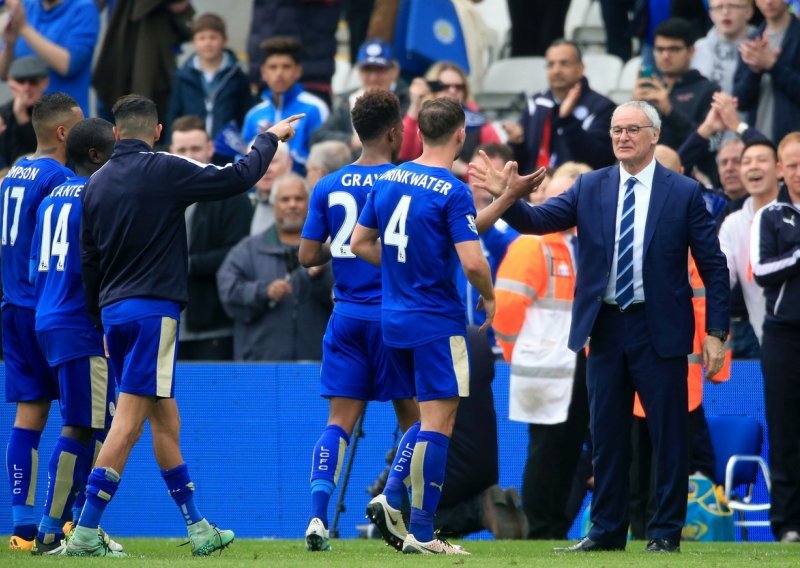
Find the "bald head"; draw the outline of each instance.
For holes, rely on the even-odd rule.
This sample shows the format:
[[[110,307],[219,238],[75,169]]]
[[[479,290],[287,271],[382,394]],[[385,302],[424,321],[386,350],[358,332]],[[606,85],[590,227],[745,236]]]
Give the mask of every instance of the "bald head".
[[[574,183],[576,178],[569,176],[554,176],[547,185],[543,194],[543,198],[547,199],[558,196],[571,187]]]
[[[679,174],[683,174],[683,168],[679,154],[671,148],[662,144],[656,145],[654,157],[661,165]]]

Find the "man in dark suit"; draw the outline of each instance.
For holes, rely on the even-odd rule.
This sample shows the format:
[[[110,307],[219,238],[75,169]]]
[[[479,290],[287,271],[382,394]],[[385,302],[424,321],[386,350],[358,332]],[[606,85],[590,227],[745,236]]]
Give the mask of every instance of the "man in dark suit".
[[[649,552],[677,552],[686,515],[688,462],[686,356],[691,352],[694,329],[692,294],[687,271],[687,255],[690,248],[707,290],[706,328],[709,334],[702,347],[708,378],[720,371],[724,358],[723,342],[729,325],[728,270],[716,236],[714,223],[705,206],[700,183],[665,169],[653,159],[660,132],[659,113],[646,102],[632,101],[617,107],[612,117],[610,132],[615,155],[621,164],[582,175],[568,191],[534,208],[518,200],[536,184],[537,173],[520,178],[512,162],[501,172],[473,163],[473,172],[493,194],[508,188],[478,218],[478,229],[500,215],[519,232],[545,234],[577,226],[580,240],[576,287],[569,347],[577,352],[591,340],[587,371],[595,482],[590,533],[574,546],[559,550],[581,552],[625,549],[629,518],[630,433],[634,391],[638,392],[644,406],[656,456],[657,509],[647,528]]]

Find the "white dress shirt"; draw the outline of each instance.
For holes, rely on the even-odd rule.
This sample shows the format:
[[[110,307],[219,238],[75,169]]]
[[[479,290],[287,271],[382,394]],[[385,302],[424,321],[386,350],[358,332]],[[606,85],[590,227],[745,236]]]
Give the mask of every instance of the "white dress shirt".
[[[641,302],[645,301],[643,286],[642,269],[644,234],[653,182],[656,161],[654,158],[644,169],[634,176],[629,174],[620,163],[620,182],[618,193],[615,228],[615,238],[610,275],[604,298],[605,303],[615,304],[618,251],[620,235],[620,224],[625,193],[628,179],[635,176],[637,181],[634,186],[635,204],[633,236],[633,267],[634,289],[634,302]]]

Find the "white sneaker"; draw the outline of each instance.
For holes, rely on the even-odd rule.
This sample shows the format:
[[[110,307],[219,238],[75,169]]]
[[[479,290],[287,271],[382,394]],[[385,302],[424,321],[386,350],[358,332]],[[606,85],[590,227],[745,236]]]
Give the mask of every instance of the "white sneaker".
[[[389,505],[387,499],[383,494],[380,494],[370,501],[366,509],[366,515],[378,528],[385,542],[394,548],[399,551],[403,550],[404,540],[408,533],[400,510],[396,509]]]
[[[305,534],[306,548],[309,551],[330,551],[329,532],[325,527],[322,521],[318,518],[313,518],[309,524]]]
[[[451,544],[444,539],[435,537],[431,541],[425,542],[418,542],[414,535],[409,533],[406,537],[403,544],[402,551],[405,554],[439,554],[462,555],[471,555],[463,547]]]

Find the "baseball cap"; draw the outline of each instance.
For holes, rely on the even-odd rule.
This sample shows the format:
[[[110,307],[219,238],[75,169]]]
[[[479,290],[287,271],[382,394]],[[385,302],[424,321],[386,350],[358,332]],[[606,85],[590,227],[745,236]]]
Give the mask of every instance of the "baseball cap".
[[[369,65],[384,67],[391,67],[394,62],[394,57],[392,49],[388,42],[378,39],[371,39],[363,43],[359,50],[357,58],[357,66],[361,67]]]
[[[49,74],[47,66],[42,59],[34,56],[24,56],[13,61],[9,71],[9,76],[14,79],[23,79],[45,77]]]

